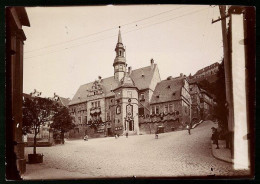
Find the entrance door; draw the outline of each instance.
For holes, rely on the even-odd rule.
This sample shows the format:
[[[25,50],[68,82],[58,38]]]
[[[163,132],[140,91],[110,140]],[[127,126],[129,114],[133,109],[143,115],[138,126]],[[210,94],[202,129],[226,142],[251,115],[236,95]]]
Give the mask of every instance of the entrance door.
[[[111,128],[107,128],[107,134],[108,136],[112,136],[112,133]]]
[[[129,121],[129,131],[134,131],[134,121]]]

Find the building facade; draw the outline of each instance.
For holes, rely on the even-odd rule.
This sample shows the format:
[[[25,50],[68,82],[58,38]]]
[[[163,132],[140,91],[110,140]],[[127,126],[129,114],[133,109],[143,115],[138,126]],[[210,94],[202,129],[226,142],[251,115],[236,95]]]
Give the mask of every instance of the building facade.
[[[144,134],[149,133],[155,133],[156,131],[160,131],[167,132],[185,128],[187,124],[190,124],[191,102],[189,91],[189,84],[185,76],[181,76],[175,78],[169,77],[165,80],[158,83],[157,84],[151,99],[150,104],[150,115],[145,115],[147,116],[141,118],[140,125],[140,132]]]
[[[115,50],[116,56],[113,63],[114,71],[114,76],[106,78],[98,77],[98,79],[90,83],[80,86],[74,97],[69,104],[70,113],[74,118],[75,129],[69,132],[69,138],[83,138],[86,134],[90,137],[98,137],[113,136],[116,134],[121,135],[130,134],[139,134],[139,124],[141,117],[150,115],[150,102],[157,83],[161,81],[158,67],[152,58],[149,66],[133,70],[129,66],[127,71],[127,65],[125,55],[125,49],[123,45],[120,31],[119,29],[118,39]]]
[[[161,81],[159,70],[153,59],[150,62],[150,66],[145,67],[134,70],[130,67],[126,71],[127,65],[125,55],[125,49],[123,45],[120,31],[119,29],[118,39],[115,50],[116,56],[113,63],[114,71],[114,76],[102,79],[99,75],[98,79],[90,83],[80,86],[74,97],[69,104],[70,113],[74,118],[74,122],[77,127],[69,132],[69,138],[82,138],[86,135],[93,138],[98,137],[114,136],[116,134],[121,135],[130,134],[145,134],[154,133],[159,130],[163,132],[166,132],[185,128],[187,124],[191,124],[191,113],[192,109],[191,104],[190,86],[187,77],[182,74],[178,77],[174,78],[170,77],[165,80]]]
[[[203,89],[201,89],[200,94],[200,106],[201,118],[204,120],[210,119],[212,118],[213,110],[213,99],[211,95],[205,90]]]
[[[195,82],[199,82],[205,80],[206,80],[210,83],[214,83],[218,78],[217,74],[219,70],[219,65],[221,65],[217,62],[215,63],[205,67],[204,68],[199,70],[192,76],[190,74],[189,79],[189,81],[193,83]]]
[[[27,40],[23,30],[23,26],[30,26],[30,24],[26,11],[24,7],[12,7],[10,6],[5,8],[6,26],[6,82],[5,80],[6,88],[6,121],[6,133],[6,180],[17,180],[21,179],[20,175],[26,171],[26,161],[24,153],[24,143],[22,137],[22,113],[23,81],[23,55],[24,41]]]
[[[201,90],[198,84],[199,83],[194,82],[192,83],[190,83],[190,92],[192,104],[191,106],[192,110],[192,115],[191,113],[192,118],[192,122],[196,122],[200,120],[201,118],[201,114],[200,110],[201,112],[200,103],[200,96],[201,96],[200,92]]]
[[[215,63],[210,65],[204,68],[197,71],[194,76],[196,78],[205,78],[209,76],[216,75],[219,69],[219,63],[217,62]]]

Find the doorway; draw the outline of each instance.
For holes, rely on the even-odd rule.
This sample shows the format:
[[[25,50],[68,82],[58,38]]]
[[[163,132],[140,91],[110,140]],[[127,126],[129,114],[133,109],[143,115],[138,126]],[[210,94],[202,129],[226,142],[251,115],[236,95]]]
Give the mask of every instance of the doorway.
[[[112,136],[112,133],[111,128],[107,128],[107,136]]]
[[[129,131],[134,131],[134,121],[129,121]]]

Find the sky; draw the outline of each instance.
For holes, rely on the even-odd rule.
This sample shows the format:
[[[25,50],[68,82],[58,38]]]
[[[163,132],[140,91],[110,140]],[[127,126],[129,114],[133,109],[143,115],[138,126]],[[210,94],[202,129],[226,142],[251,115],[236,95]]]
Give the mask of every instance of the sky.
[[[103,78],[113,76],[113,63],[115,56],[115,48],[117,41],[117,37],[120,25],[123,44],[126,46],[126,59],[128,66],[132,66],[132,70],[150,65],[151,57],[158,66],[161,78],[163,80],[170,76],[176,77],[182,73],[187,75],[196,73],[196,71],[216,62],[220,62],[223,55],[223,49],[221,29],[221,23],[219,22],[212,24],[212,19],[217,19],[219,16],[218,6],[194,5],[159,5],[115,6],[109,5],[107,6],[56,7],[27,7],[26,9],[31,26],[23,28],[27,39],[24,43],[24,68],[23,89],[24,93],[30,93],[35,89],[41,92],[43,97],[53,97],[54,92],[60,96],[72,99],[78,88],[82,85],[95,80],[100,76]]]

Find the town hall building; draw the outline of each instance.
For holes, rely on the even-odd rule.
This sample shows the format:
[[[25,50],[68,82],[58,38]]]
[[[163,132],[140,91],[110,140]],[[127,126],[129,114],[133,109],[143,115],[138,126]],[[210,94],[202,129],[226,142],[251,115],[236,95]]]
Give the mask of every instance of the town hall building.
[[[190,105],[189,85],[186,79],[182,76],[178,78],[176,83],[174,78],[166,81],[167,84],[165,89],[160,87],[161,80],[158,67],[152,58],[148,66],[134,70],[127,66],[125,55],[125,48],[122,41],[120,30],[119,29],[118,39],[115,50],[116,56],[113,63],[114,75],[107,78],[103,78],[99,76],[97,80],[80,86],[73,98],[69,104],[70,113],[74,118],[74,122],[77,127],[69,132],[69,138],[81,138],[87,135],[90,137],[102,137],[118,135],[124,135],[127,133],[130,135],[136,135],[148,133],[154,133],[160,127],[167,126],[171,128],[166,128],[165,131],[176,129],[184,127],[184,123],[189,123]],[[159,98],[165,101],[159,103],[169,104],[167,112],[162,109],[153,110],[158,107],[156,100],[160,90],[167,90],[168,94],[176,93],[176,95],[166,99],[169,103],[165,99],[162,95]],[[156,117],[163,117],[167,115],[171,118],[167,119],[168,124],[166,125],[164,119],[152,120]],[[155,106],[150,106],[152,101]],[[169,90],[168,85],[171,85]]]

